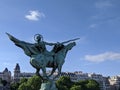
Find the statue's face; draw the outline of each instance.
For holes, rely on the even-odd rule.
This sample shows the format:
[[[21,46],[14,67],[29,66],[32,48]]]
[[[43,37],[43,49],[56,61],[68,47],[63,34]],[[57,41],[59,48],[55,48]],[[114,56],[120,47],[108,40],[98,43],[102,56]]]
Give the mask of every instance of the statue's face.
[[[39,40],[42,38],[39,36],[37,36],[36,39]]]

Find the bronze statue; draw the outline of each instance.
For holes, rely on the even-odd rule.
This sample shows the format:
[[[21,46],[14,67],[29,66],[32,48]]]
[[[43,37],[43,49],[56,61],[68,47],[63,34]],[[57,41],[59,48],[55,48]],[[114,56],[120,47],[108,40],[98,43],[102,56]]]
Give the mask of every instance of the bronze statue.
[[[50,76],[54,73],[57,68],[58,70],[58,76],[61,72],[61,70],[63,63],[64,65],[66,55],[68,51],[72,49],[72,47],[76,45],[76,43],[72,41],[78,40],[79,38],[74,39],[63,42],[59,43],[61,42],[54,43],[50,43],[43,41],[43,36],[39,34],[37,34],[34,36],[34,40],[37,42],[35,43],[34,44],[23,41],[20,40],[14,37],[8,33],[6,33],[11,41],[13,41],[15,45],[23,49],[24,53],[28,56],[30,57],[30,63],[36,70],[36,74],[40,76],[41,76],[41,77],[44,81],[44,79],[49,79],[49,76]],[[48,76],[46,73],[46,67],[52,68],[52,70],[51,74]],[[46,48],[46,45],[50,45],[50,46],[54,45],[53,49],[49,52]],[[40,74],[39,73],[40,69],[42,69],[43,75],[42,77]],[[70,44],[65,45],[63,44],[68,43]],[[70,42],[72,43],[69,43]]]

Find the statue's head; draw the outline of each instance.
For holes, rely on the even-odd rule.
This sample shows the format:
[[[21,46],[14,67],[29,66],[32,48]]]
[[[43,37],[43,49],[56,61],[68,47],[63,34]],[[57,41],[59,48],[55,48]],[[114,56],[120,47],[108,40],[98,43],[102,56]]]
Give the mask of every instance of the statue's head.
[[[34,40],[38,43],[41,41],[43,41],[43,36],[39,34],[35,34],[34,36]]]

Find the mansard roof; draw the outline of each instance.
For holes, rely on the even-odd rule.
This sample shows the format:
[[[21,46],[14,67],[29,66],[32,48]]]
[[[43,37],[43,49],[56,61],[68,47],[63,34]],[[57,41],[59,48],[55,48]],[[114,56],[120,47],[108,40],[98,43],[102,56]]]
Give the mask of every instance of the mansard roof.
[[[8,72],[8,68],[4,68],[6,69],[2,72]]]

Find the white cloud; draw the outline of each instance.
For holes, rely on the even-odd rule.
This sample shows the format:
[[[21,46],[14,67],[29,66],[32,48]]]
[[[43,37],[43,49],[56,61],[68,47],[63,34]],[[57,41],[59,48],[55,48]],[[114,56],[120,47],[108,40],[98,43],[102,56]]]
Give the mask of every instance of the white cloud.
[[[97,27],[97,24],[92,24],[91,23],[90,28],[94,28]]]
[[[96,7],[102,9],[100,8],[105,8],[113,6],[113,4],[109,1],[99,1],[101,2],[96,2],[95,5]]]
[[[120,53],[110,52],[104,52],[106,53],[102,53],[97,55],[87,55],[83,58],[86,60],[92,62],[102,62],[108,60],[119,60],[120,58]]]
[[[34,11],[29,11],[29,14],[25,15],[25,18],[29,20],[35,21],[39,21],[38,20],[45,17],[45,14],[42,12],[37,11],[36,9],[36,11],[32,10]]]

